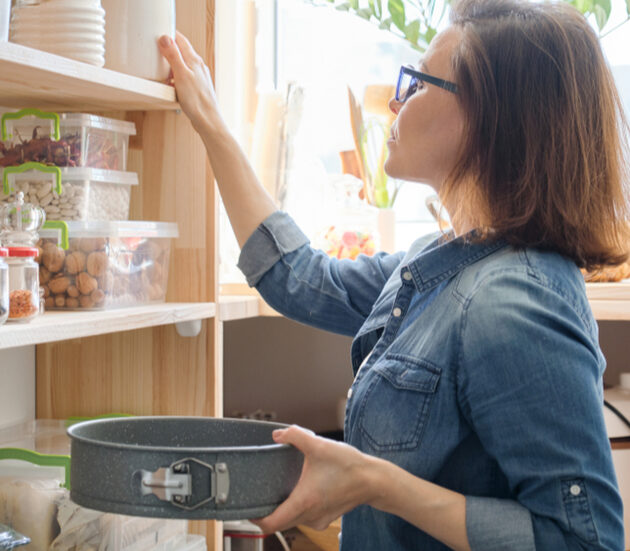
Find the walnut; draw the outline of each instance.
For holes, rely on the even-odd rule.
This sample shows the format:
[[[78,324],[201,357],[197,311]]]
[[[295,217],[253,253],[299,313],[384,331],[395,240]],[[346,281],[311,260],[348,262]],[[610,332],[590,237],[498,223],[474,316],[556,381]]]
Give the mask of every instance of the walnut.
[[[50,308],[54,307],[54,298],[51,296],[50,296],[46,298],[44,303],[45,307],[46,308]]]
[[[164,298],[164,290],[160,284],[154,284],[156,285],[151,285],[148,289],[148,294],[149,300],[155,301],[156,300],[160,300]]]
[[[79,303],[82,308],[92,308],[93,306],[93,302],[90,296],[82,295],[79,299]]]
[[[90,295],[90,297],[95,305],[98,305],[104,301],[105,297],[105,293],[100,289],[95,289]]]
[[[39,278],[40,284],[45,285],[51,278],[51,274],[49,270],[45,267],[44,266],[40,266],[39,271]]]
[[[99,277],[103,275],[106,271],[108,267],[109,260],[107,254],[103,252],[91,252],[87,258],[87,270],[89,274],[95,277]]]
[[[82,295],[89,295],[98,287],[96,279],[92,277],[86,272],[81,272],[76,279],[76,284],[79,291]]]
[[[153,264],[147,267],[146,271],[152,283],[162,283],[163,271],[161,263],[155,261]]]
[[[53,294],[58,295],[65,293],[71,283],[69,278],[64,276],[56,277],[52,278],[48,285],[50,290]]]
[[[70,254],[66,257],[65,266],[65,271],[70,274],[76,274],[84,270],[86,265],[86,257],[84,253],[79,251],[75,251]]]
[[[66,291],[67,295],[70,297],[74,298],[78,298],[80,294],[78,288],[74,285],[70,285]]]
[[[44,284],[45,285],[42,285],[43,292],[43,296],[44,298],[48,298],[50,295],[50,291],[48,286]]]
[[[74,309],[79,307],[79,299],[71,297],[70,297],[66,299],[66,307]]]
[[[103,250],[107,242],[106,238],[81,238],[79,245],[80,250],[86,253]]]
[[[63,267],[65,259],[65,253],[52,242],[49,242],[44,245],[41,257],[43,265],[51,272],[59,272]]]
[[[102,276],[97,278],[99,288],[108,294],[111,293],[114,286],[114,277],[111,271],[106,271]]]
[[[54,302],[55,306],[61,308],[65,306],[65,297],[62,295],[58,295],[54,298]]]

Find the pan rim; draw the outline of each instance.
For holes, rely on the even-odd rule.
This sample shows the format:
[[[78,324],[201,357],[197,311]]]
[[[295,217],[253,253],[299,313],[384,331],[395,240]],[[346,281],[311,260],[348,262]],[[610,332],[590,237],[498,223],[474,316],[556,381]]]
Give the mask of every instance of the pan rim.
[[[197,454],[245,452],[278,451],[293,448],[291,445],[274,443],[257,445],[203,447],[180,446],[176,447],[133,444],[104,440],[79,434],[76,432],[87,426],[97,424],[118,424],[126,422],[138,422],[156,420],[207,420],[236,422],[245,420],[249,424],[267,425],[277,428],[284,428],[290,426],[280,423],[256,420],[231,419],[194,416],[132,416],[89,420],[80,422],[68,427],[67,432],[72,441],[95,445],[102,447],[134,451],[148,451],[166,453],[193,453]]]

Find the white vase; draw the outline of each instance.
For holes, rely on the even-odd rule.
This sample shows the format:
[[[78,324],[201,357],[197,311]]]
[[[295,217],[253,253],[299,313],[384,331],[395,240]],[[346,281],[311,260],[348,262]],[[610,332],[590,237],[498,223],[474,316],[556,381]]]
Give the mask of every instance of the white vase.
[[[165,35],[175,38],[175,0],[101,0],[105,13],[106,40],[105,57],[105,67],[114,70],[140,77],[158,81],[167,79],[169,72],[169,65],[159,52],[157,41],[160,36]]]
[[[395,224],[396,220],[394,208],[380,208],[378,211],[378,230],[380,241],[380,250],[388,253],[392,253],[396,252],[395,233]]]

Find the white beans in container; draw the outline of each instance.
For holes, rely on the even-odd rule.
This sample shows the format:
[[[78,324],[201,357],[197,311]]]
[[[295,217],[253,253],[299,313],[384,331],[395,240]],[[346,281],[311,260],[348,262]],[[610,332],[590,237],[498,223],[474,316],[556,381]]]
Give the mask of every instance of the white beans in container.
[[[138,185],[138,177],[136,173],[80,167],[76,168],[66,167],[61,169],[61,194],[56,192],[51,175],[35,171],[31,171],[8,175],[12,193],[8,195],[1,192],[0,201],[5,202],[11,201],[14,193],[23,192],[25,201],[41,207],[45,211],[47,220],[81,221],[98,220],[128,220],[131,186]]]

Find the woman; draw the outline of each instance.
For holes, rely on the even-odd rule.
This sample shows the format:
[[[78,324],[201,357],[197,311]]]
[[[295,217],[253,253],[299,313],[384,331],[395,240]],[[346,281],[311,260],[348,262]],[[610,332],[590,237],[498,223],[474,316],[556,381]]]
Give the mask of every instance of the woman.
[[[355,380],[348,394],[344,444],[325,440],[297,427],[275,432],[275,441],[294,445],[306,454],[301,480],[287,500],[258,524],[268,533],[301,523],[322,529],[343,513],[341,545],[342,550],[455,549],[619,550],[623,548],[622,509],[602,415],[602,375],[605,365],[579,267],[592,268],[625,260],[627,239],[619,101],[595,35],[577,11],[567,5],[505,0],[472,0],[454,3],[450,27],[435,37],[419,68],[401,68],[396,97],[389,104],[397,119],[393,126],[386,169],[392,177],[428,183],[435,188],[451,217],[453,233],[418,239],[409,252],[340,262],[310,248],[307,239],[286,214],[278,212],[219,115],[208,69],[183,36],[161,39],[160,49],[171,65],[180,105],[204,141],[229,216],[242,249],[239,266],[273,308],[300,322],[355,337],[351,351]]]

